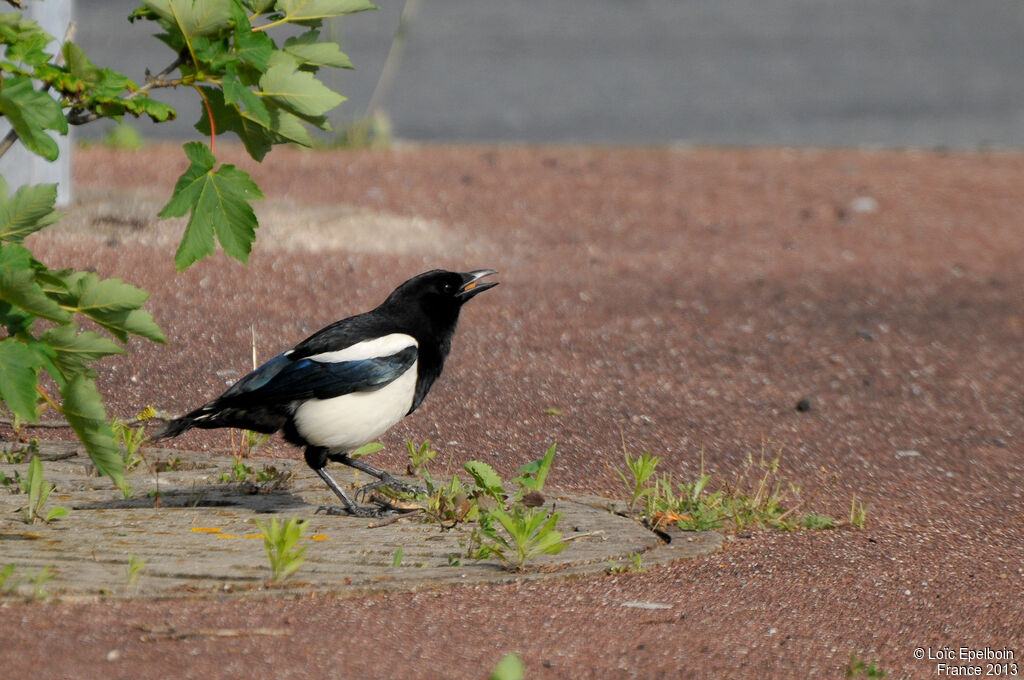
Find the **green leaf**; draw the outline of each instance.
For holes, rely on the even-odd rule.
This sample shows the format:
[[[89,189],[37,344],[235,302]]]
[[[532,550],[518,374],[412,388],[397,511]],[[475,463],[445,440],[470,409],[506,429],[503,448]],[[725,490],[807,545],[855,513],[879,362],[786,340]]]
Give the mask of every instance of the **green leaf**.
[[[7,46],[4,57],[11,62],[19,62],[32,66],[38,67],[47,63],[53,57],[44,50],[48,44],[53,41],[53,37],[44,31],[37,22],[27,19],[23,19],[19,13],[0,14],[0,41]]]
[[[61,506],[56,506],[47,513],[44,520],[47,524],[55,519],[67,516],[68,514],[68,510]]]
[[[0,91],[0,114],[5,116],[25,146],[31,151],[51,161],[58,157],[58,148],[56,143],[44,130],[55,130],[63,134],[67,133],[67,122],[59,103],[46,93],[35,90],[31,81],[28,77],[17,76],[3,81]]]
[[[282,49],[297,59],[304,66],[310,66],[319,67],[324,66],[350,69],[354,68],[347,55],[342,52],[335,42],[319,41],[320,31],[312,30],[301,35],[286,39]]]
[[[71,315],[43,291],[36,279],[36,267],[38,263],[31,257],[31,253],[21,245],[10,244],[0,246],[0,299],[32,315],[61,323],[70,321]]]
[[[277,0],[242,0],[243,4],[251,11],[257,14],[261,14],[270,10]]]
[[[238,106],[225,102],[225,93],[219,89],[203,87],[203,91],[213,116],[217,133],[234,132],[241,139],[251,157],[260,162],[275,144],[288,142],[310,147],[313,142],[302,119],[284,110],[269,100],[265,102],[257,97],[261,103],[266,103],[267,119],[263,119],[257,104],[248,98],[256,95],[249,90],[249,94],[235,93],[244,98],[248,109],[240,110]],[[204,135],[209,135],[211,131],[208,114],[204,106],[202,116],[195,128]],[[210,246],[212,252],[212,240]]]
[[[154,122],[162,122],[175,119],[177,116],[175,109],[161,101],[153,99],[148,96],[143,95],[128,99],[119,99],[118,101],[122,103],[126,111],[137,116],[146,115]]]
[[[302,119],[287,111],[273,105],[268,107],[271,119],[270,129],[274,134],[275,143],[288,142],[296,143],[309,148],[314,144]]]
[[[108,338],[91,331],[78,332],[78,326],[74,324],[67,324],[48,329],[40,335],[40,340],[50,345],[55,352],[54,362],[65,379],[81,373],[93,376],[94,372],[90,364],[106,356],[125,353],[125,350]]]
[[[262,99],[239,80],[232,64],[227,68],[222,78],[223,100],[225,104],[233,104],[240,115],[245,115],[263,127],[268,127],[270,123],[270,114]],[[243,114],[240,105],[244,105],[245,113]],[[216,111],[213,116],[217,119]]]
[[[176,28],[189,40],[201,36],[216,34],[230,26],[232,3],[221,0],[144,0],[143,5]]]
[[[150,313],[144,310],[138,309],[136,310],[116,312],[91,317],[102,327],[123,342],[127,342],[129,334],[145,338],[154,342],[166,343],[166,338],[160,327],[155,321]]]
[[[491,680],[523,680],[525,676],[525,667],[521,658],[515,653],[509,653],[498,662],[488,679]]]
[[[113,431],[107,422],[106,411],[100,394],[93,379],[82,374],[73,377],[62,389],[63,402],[61,411],[76,434],[85,447],[99,474],[109,476],[118,487],[124,486],[124,463],[119,451]]]
[[[0,396],[6,403],[9,409],[20,418],[30,422],[35,422],[37,418],[36,404],[39,396],[36,390],[38,371],[42,363],[40,357],[24,344],[12,338],[6,338],[0,342]]]
[[[28,235],[57,221],[62,215],[53,211],[57,193],[57,184],[47,184],[43,185],[24,185],[16,191],[13,197],[6,198],[6,187],[0,202],[0,239],[19,243]]]
[[[311,73],[299,70],[294,59],[282,52],[276,52],[271,59],[271,65],[259,80],[260,94],[299,116],[320,117],[346,99],[329,89]]]
[[[64,44],[63,53],[67,70],[72,75],[80,79],[89,85],[94,85],[100,78],[101,74],[100,69],[93,65],[84,51],[77,45],[69,41]]]
[[[202,190],[205,177],[213,168],[216,164],[216,159],[208,148],[200,142],[188,142],[182,147],[191,165],[182,175],[177,182],[171,199],[157,215],[162,218],[183,216],[191,210]]]
[[[356,458],[366,456],[384,449],[384,445],[379,442],[370,442],[356,449],[349,454],[351,457]]]
[[[491,466],[486,463],[479,461],[469,461],[464,465],[464,469],[472,475],[478,487],[497,499],[503,497],[505,493],[500,476],[495,472]]]
[[[149,296],[148,292],[126,283],[117,278],[101,279],[94,274],[89,273],[79,278],[80,292],[77,302],[77,310],[91,317],[100,316],[114,312],[137,309],[143,305]]]
[[[366,10],[379,9],[375,5],[367,0],[278,0],[275,8],[279,11],[284,12],[286,21],[297,22],[340,16]]]
[[[44,492],[44,485],[42,464],[37,454],[33,456],[30,462],[27,476],[29,485],[28,493],[30,497],[31,512],[34,514],[45,501],[49,495],[49,488]]]
[[[253,32],[247,19],[244,24],[240,22],[236,24],[234,47],[236,53],[241,60],[261,72],[265,71],[269,64],[269,60],[275,48],[274,42],[265,32]]]
[[[216,159],[206,146],[196,142],[185,144],[185,151],[192,164],[179,179],[172,198],[159,214],[160,217],[183,216],[187,212],[191,214],[183,238],[175,257],[175,264],[180,271],[213,252],[215,234],[227,254],[243,262],[247,262],[258,223],[249,201],[262,198],[259,188],[245,172],[231,165],[222,165],[215,171]]]
[[[541,491],[548,475],[556,452],[557,444],[553,444],[541,459],[536,460],[521,467],[517,472],[517,476],[516,480],[523,486],[537,491]]]
[[[212,113],[217,133],[233,132],[241,139],[251,157],[261,162],[279,137],[270,129],[273,122],[273,115],[268,111],[268,120],[264,122],[254,117],[254,113],[248,110],[242,111],[235,105],[226,103],[224,99],[225,93],[219,89],[202,87],[210,112],[204,106],[202,116],[195,126],[200,133],[207,136],[211,134],[209,114]],[[213,244],[212,239],[208,245],[212,253]]]
[[[129,334],[141,336],[156,342],[166,342],[165,336],[150,314],[140,308],[150,294],[118,279],[100,279],[94,272],[67,272],[63,280],[64,290],[54,290],[52,294],[63,306],[86,315],[123,342],[127,342]]]

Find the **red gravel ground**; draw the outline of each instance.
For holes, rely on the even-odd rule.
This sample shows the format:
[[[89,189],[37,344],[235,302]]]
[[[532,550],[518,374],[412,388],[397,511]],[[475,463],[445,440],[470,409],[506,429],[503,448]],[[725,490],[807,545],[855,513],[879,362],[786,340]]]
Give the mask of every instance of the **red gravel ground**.
[[[175,277],[168,246],[124,247],[115,234],[151,226],[100,219],[115,235],[97,247],[55,238],[35,245],[48,264],[92,267],[154,291],[149,306],[169,335],[168,347],[134,342],[132,355],[107,363],[101,381],[113,412],[126,417],[148,403],[179,412],[218,392],[250,362],[250,324],[255,324],[263,359],[332,320],[371,307],[405,277],[431,267],[498,269],[502,285],[467,306],[446,374],[421,409],[386,436],[382,463],[398,465],[402,440],[430,438],[454,466],[477,457],[508,473],[558,441],[560,454],[551,485],[621,498],[621,448],[652,451],[678,479],[694,479],[704,465],[721,480],[738,474],[748,453],[782,450],[782,477],[801,485],[805,507],[845,519],[853,494],[870,501],[865,529],[741,533],[717,555],[639,574],[351,597],[266,600],[6,604],[0,611],[4,678],[397,678],[484,678],[507,651],[522,654],[529,678],[841,678],[853,653],[898,677],[935,678],[939,662],[914,655],[964,647],[1012,651],[1024,671],[1023,439],[1024,435],[1024,154],[903,151],[414,147],[385,152],[275,152],[262,167],[245,161],[236,148],[217,152],[250,169],[272,203],[282,198],[307,207],[337,206],[425,220],[435,237],[414,246],[296,251],[259,241],[248,269],[219,255]],[[165,198],[185,163],[179,149],[158,147],[137,154],[88,149],[74,158],[78,190],[156,191]],[[202,433],[181,442],[193,448],[225,446],[225,433]],[[664,610],[623,606],[632,600],[664,604]],[[277,443],[276,456],[297,454]]]

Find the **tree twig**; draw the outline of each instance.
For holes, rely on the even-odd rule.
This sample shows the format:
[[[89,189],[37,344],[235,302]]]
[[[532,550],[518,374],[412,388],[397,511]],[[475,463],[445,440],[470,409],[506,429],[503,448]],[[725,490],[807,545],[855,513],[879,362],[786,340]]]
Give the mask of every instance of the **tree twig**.
[[[167,76],[184,63],[183,55],[179,54],[173,62],[155,76],[151,76],[147,69],[146,76],[146,82],[135,91],[128,94],[124,99],[130,100],[144,93],[153,88],[174,87],[183,84],[181,80],[167,80]],[[82,125],[96,120],[104,116],[86,109],[76,108],[68,112],[67,117],[69,124],[76,125]]]

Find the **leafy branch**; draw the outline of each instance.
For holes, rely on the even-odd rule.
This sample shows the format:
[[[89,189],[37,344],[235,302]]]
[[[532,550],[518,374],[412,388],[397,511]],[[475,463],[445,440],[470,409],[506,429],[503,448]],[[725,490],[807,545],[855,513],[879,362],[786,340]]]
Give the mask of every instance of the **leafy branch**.
[[[97,66],[73,40],[74,26],[52,51],[53,37],[18,12],[0,14],[0,113],[13,128],[0,145],[0,157],[18,140],[33,153],[53,162],[60,153],[52,135],[101,118],[146,117],[157,123],[176,118],[176,110],[151,96],[151,91],[180,86],[193,88],[203,101],[197,128],[210,143],[186,142],[183,151],[190,162],[159,217],[189,217],[174,260],[179,272],[214,252],[218,243],[227,255],[246,263],[259,227],[251,204],[264,196],[247,172],[215,159],[216,133],[234,132],[254,159],[260,162],[275,144],[290,143],[312,146],[309,128],[329,129],[326,113],[344,99],[316,78],[321,67],[353,68],[337,44],[319,40],[323,20],[375,8],[368,0],[144,0],[128,20],[155,22],[160,32],[155,36],[174,52],[169,65],[140,85],[113,69]],[[35,424],[47,406],[61,413],[80,438],[98,470],[123,488],[124,465],[96,383],[96,361],[123,352],[132,335],[162,344],[166,338],[150,313],[142,308],[149,294],[119,279],[103,279],[93,273],[50,268],[35,258],[24,242],[28,236],[56,222],[56,185],[25,186],[11,195],[0,176],[0,324],[8,333],[0,341],[0,399],[17,420]],[[271,36],[273,29],[289,24],[304,30],[281,41]],[[57,387],[59,398],[50,397],[40,380],[46,375]],[[86,321],[99,330],[83,330]]]

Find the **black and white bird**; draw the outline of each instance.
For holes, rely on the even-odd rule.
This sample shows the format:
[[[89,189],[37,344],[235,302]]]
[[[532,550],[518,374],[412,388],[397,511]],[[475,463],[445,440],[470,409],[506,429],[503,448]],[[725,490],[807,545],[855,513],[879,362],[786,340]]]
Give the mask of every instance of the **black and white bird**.
[[[476,295],[499,284],[480,280],[497,272],[487,269],[459,273],[433,269],[401,284],[376,309],[335,322],[246,375],[218,397],[187,414],[166,423],[153,439],[176,437],[189,429],[235,427],[267,434],[282,431],[286,440],[305,449],[305,460],[341,500],[344,507],[330,511],[363,516],[379,515],[383,510],[376,506],[360,506],[344,492],[327,471],[328,460],[343,463],[376,477],[379,483],[396,489],[411,488],[386,472],[349,455],[352,451],[376,439],[405,416],[416,410],[440,375],[451,346],[461,307]]]

